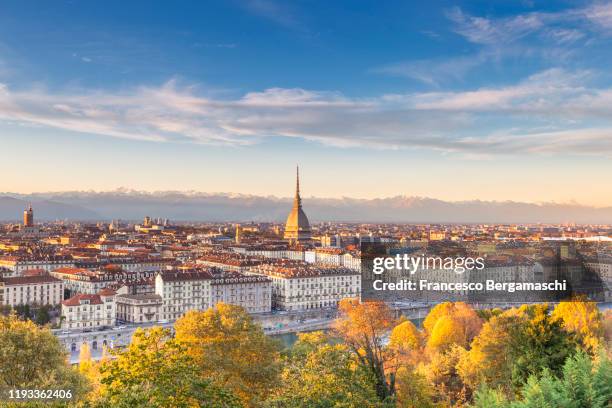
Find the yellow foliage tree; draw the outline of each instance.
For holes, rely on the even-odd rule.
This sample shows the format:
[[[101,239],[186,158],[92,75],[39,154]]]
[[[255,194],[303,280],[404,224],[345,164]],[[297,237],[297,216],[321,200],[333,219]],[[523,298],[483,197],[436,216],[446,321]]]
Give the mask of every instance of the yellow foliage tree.
[[[577,300],[560,302],[555,308],[552,314],[553,317],[562,321],[564,329],[577,335],[580,342],[586,351],[591,353],[595,353],[599,346],[604,335],[604,329],[601,315],[595,302],[588,301],[580,299],[575,299]]]
[[[85,378],[81,375],[68,364],[67,352],[56,336],[53,335],[48,327],[43,328],[39,327],[31,321],[18,319],[14,313],[7,316],[0,315],[0,394],[5,396],[8,389],[60,389],[71,390],[76,401],[87,392],[89,386]]]
[[[427,347],[430,352],[438,352],[446,350],[455,344],[466,348],[469,344],[460,321],[456,318],[452,316],[442,316],[437,321],[431,332],[427,342]]]
[[[90,348],[85,342],[80,349],[78,370],[84,377],[88,379],[91,387],[90,392],[88,395],[88,399],[97,399],[99,395],[100,385],[100,372],[99,368],[100,364],[95,362],[92,358]]]
[[[484,382],[492,388],[503,387],[509,394],[511,385],[510,368],[512,363],[509,359],[509,345],[512,331],[522,318],[512,312],[499,316],[494,316],[486,322],[478,336],[472,341],[470,350],[461,356],[457,366],[457,370],[463,380],[472,390],[476,390],[480,384]]]
[[[425,377],[435,392],[435,402],[443,403],[443,406],[461,406],[467,402],[471,396],[471,390],[466,386],[457,370],[457,366],[459,362],[467,353],[466,349],[456,344],[453,344],[445,350],[437,353],[433,353],[429,362],[420,364],[417,368],[417,373]]]
[[[427,334],[431,337],[436,326],[439,320],[446,317],[451,319],[455,322],[451,325],[459,330],[460,334],[453,334],[453,339],[456,339],[460,345],[467,346],[480,331],[482,327],[483,321],[473,309],[467,304],[463,302],[458,302],[454,303],[446,302],[437,305],[429,312],[423,323],[423,326]],[[452,324],[446,321],[442,327]],[[436,339],[433,344],[440,343]]]
[[[422,344],[422,335],[415,325],[409,320],[407,320],[394,327],[391,332],[389,344],[394,349],[417,350],[421,348]]]
[[[130,345],[124,350],[113,349],[114,358],[103,363],[100,367],[101,376],[99,398],[94,399],[90,406],[94,408],[126,407],[171,408],[236,408],[241,407],[236,398],[225,390],[212,384],[211,380],[199,377],[200,370],[179,343],[171,337],[170,330],[156,326],[146,330],[139,328],[134,332]]]
[[[396,379],[396,408],[432,408],[436,406],[434,402],[435,394],[430,384],[424,376],[408,367],[400,367],[397,372]]]
[[[264,334],[263,330],[242,307],[220,303],[216,307],[203,311],[191,311],[175,322],[176,339],[183,346],[199,367],[203,376],[213,378],[216,384],[233,392],[247,406],[257,406],[276,385],[280,368],[278,346],[274,341]]]

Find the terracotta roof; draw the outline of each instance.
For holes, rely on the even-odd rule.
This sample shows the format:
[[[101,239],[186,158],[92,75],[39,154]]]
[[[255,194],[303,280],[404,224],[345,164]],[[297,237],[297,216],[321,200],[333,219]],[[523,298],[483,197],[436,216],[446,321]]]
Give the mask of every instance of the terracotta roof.
[[[103,303],[99,295],[83,294],[78,294],[68,299],[63,301],[62,304],[66,306],[80,306],[82,301],[89,300],[89,304],[93,304],[95,305]]]
[[[117,293],[113,290],[109,288],[104,288],[98,292],[99,295],[104,296],[112,296],[116,294]]]
[[[47,275],[37,275],[35,276],[8,277],[0,279],[0,282],[4,282],[5,286],[12,285],[36,284],[39,283],[58,283],[63,281]]]

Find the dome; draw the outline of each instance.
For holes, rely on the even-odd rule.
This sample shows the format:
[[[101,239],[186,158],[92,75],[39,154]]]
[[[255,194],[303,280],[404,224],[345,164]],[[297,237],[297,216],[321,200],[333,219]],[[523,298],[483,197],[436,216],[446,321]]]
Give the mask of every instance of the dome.
[[[284,235],[284,238],[293,242],[298,241],[309,240],[311,237],[311,231],[308,219],[302,208],[302,206],[299,188],[299,170],[298,168],[296,178],[296,191],[292,208],[287,218]]]

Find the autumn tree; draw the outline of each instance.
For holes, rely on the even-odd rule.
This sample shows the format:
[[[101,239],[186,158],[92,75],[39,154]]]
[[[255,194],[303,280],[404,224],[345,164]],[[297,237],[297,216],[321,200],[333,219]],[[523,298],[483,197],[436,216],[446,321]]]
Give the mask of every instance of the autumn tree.
[[[159,326],[148,330],[138,329],[134,332],[131,343],[126,350],[113,351],[115,358],[107,361],[100,367],[101,377],[100,397],[92,403],[92,407],[101,408],[119,407],[176,408],[189,408],[193,407],[210,408],[237,408],[241,406],[236,398],[227,391],[212,384],[212,381],[201,377],[198,368],[182,346],[175,340],[170,337],[170,331]]]
[[[483,322],[482,318],[467,304],[463,302],[445,302],[437,305],[429,312],[423,323],[423,326],[428,337],[428,348],[434,351],[443,350],[449,347],[453,344],[457,344],[463,347],[468,347],[473,338],[478,334],[481,329]]]
[[[481,331],[471,344],[470,350],[462,356],[456,367],[464,383],[468,385],[472,390],[476,390],[483,383],[492,389],[502,388],[505,393],[511,393],[512,368],[511,349],[511,336],[518,330],[516,326],[521,324],[520,317],[502,314],[490,318],[483,326]]]
[[[23,321],[18,319],[14,313],[7,316],[0,316],[0,394],[4,396],[7,389],[58,389],[71,390],[77,401],[87,390],[88,385],[84,377],[82,376],[68,364],[67,353],[59,341],[48,328],[40,328],[30,321]]]
[[[423,335],[413,323],[409,320],[404,320],[392,329],[389,339],[389,347],[406,352],[414,350],[419,350],[423,344]]]
[[[576,300],[560,302],[555,308],[552,314],[553,318],[559,319],[566,330],[576,334],[578,339],[584,350],[594,354],[602,342],[604,330],[601,313],[600,313],[596,303],[582,299],[574,299]]]
[[[340,301],[338,308],[338,316],[333,326],[334,331],[344,342],[355,355],[359,364],[373,375],[376,385],[376,393],[382,402],[395,394],[395,372],[386,372],[386,364],[392,357],[385,348],[385,338],[396,323],[391,310],[384,302],[374,301],[361,303],[358,299],[347,299]]]
[[[540,375],[545,369],[549,370],[555,375],[559,373],[566,359],[576,351],[574,337],[563,329],[559,320],[551,317],[546,303],[536,305],[526,305],[506,311],[500,315],[491,318],[484,326],[481,332],[474,340],[468,353],[458,363],[457,369],[465,383],[475,389],[482,382],[493,388],[500,387],[509,394],[520,387],[531,375]]]
[[[434,352],[444,351],[454,345],[458,345],[462,347],[467,347],[469,344],[463,332],[461,322],[457,319],[451,316],[441,316],[436,322],[432,329],[427,342],[427,350]]]
[[[435,392],[435,396],[434,401],[443,403],[446,406],[453,406],[464,403],[470,400],[471,396],[471,389],[464,382],[457,368],[459,362],[467,352],[466,349],[456,344],[454,344],[444,350],[432,354],[430,360],[426,363],[420,364],[417,371],[425,377]]]
[[[410,367],[410,369],[423,359],[423,335],[412,322],[408,320],[404,320],[392,329],[389,338],[389,342],[387,347],[387,351],[390,355],[389,361],[387,362],[387,366],[392,373],[403,367]]]
[[[604,314],[602,323],[605,343],[607,349],[612,349],[612,310],[608,309]]]
[[[264,334],[263,330],[242,307],[219,303],[215,307],[204,311],[191,311],[175,322],[176,339],[194,360],[203,376],[213,378],[216,384],[233,392],[246,406],[257,406],[277,384],[278,375],[280,370],[278,344]]]
[[[431,385],[427,380],[425,376],[418,372],[413,370],[411,366],[401,366],[398,370],[396,376],[396,408],[433,408],[437,406],[435,402],[435,392]]]
[[[344,344],[330,344],[321,332],[316,333],[300,335],[287,360],[281,376],[281,385],[277,395],[270,399],[266,406],[277,408],[311,408],[315,407],[344,408],[372,408],[381,406],[375,391],[373,378],[361,365],[357,364],[356,357]]]

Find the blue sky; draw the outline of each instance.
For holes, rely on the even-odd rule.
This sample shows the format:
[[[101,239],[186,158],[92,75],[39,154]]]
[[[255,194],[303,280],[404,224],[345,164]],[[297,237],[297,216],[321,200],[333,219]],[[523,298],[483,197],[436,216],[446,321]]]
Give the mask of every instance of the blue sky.
[[[3,1],[0,17],[0,138],[2,150],[0,191],[109,190],[122,187],[144,190],[189,190],[287,196],[292,194],[294,164],[301,163],[304,195],[367,197],[414,195],[453,200],[469,199],[570,202],[601,206],[612,205],[612,17],[612,2],[501,2],[309,1],[239,0],[212,2],[69,2]]]

